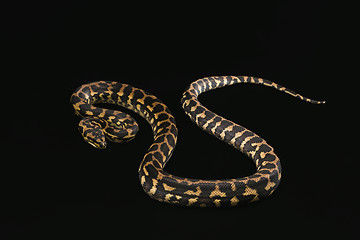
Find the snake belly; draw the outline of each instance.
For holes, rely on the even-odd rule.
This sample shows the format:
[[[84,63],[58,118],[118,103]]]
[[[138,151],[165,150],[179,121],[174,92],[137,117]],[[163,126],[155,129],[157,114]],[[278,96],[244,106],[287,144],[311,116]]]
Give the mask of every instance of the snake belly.
[[[130,140],[137,132],[137,124],[127,115],[115,110],[105,109],[93,106],[97,103],[107,103],[116,104],[131,110],[140,115],[150,124],[154,135],[154,140],[144,157],[139,168],[139,178],[144,191],[152,198],[159,201],[177,205],[206,207],[235,206],[241,203],[253,202],[264,198],[272,194],[280,183],[281,175],[281,165],[279,159],[270,145],[258,135],[247,129],[210,111],[198,101],[198,95],[206,91],[238,83],[251,83],[269,86],[292,95],[302,100],[317,104],[324,103],[304,97],[280,85],[261,78],[242,76],[219,76],[202,78],[192,83],[184,93],[181,101],[183,109],[193,122],[205,131],[244,153],[254,161],[257,171],[252,175],[239,178],[215,180],[192,179],[176,176],[164,171],[165,165],[170,158],[176,145],[178,133],[175,120],[168,107],[155,96],[143,90],[117,82],[102,81],[81,85],[70,98],[76,114],[83,117],[90,116],[104,119],[111,124],[117,115],[117,120],[126,122],[132,126],[125,134]],[[88,132],[92,129],[84,129]]]

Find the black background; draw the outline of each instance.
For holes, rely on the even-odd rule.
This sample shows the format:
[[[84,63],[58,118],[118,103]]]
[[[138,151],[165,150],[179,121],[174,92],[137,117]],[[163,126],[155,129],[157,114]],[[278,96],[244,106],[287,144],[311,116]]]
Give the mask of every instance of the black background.
[[[354,238],[355,221],[350,203],[354,196],[349,183],[354,176],[346,175],[353,160],[346,155],[346,148],[341,147],[343,137],[337,122],[343,114],[335,98],[335,80],[341,78],[338,61],[341,26],[336,17],[341,8],[324,1],[239,2],[232,4],[205,3],[196,5],[173,2],[159,4],[138,2],[123,4],[76,2],[27,2],[4,6],[2,33],[4,51],[6,84],[2,81],[3,115],[6,120],[2,141],[0,239],[34,236],[48,239],[76,237],[80,239],[91,236],[105,239],[129,236],[150,239],[182,238],[187,239],[208,239],[273,237],[283,239],[290,237],[315,238],[333,237]],[[103,151],[94,149],[83,141],[77,130],[79,118],[75,116],[68,98],[78,86],[89,81],[110,80],[124,82],[153,93],[166,103],[172,111],[179,129],[178,145],[165,170],[179,176],[210,179],[240,177],[252,174],[256,170],[250,159],[198,129],[183,112],[180,103],[181,94],[191,82],[199,78],[214,75],[248,75],[261,77],[274,81],[311,98],[328,101],[326,105],[312,105],[263,86],[237,85],[205,93],[199,98],[203,104],[216,113],[244,126],[260,135],[271,144],[282,161],[283,171],[282,182],[276,192],[268,199],[248,205],[222,209],[200,209],[171,206],[151,200],[143,191],[139,183],[137,171],[141,159],[152,142],[152,133],[149,125],[140,117],[133,114],[142,128],[136,139],[126,144],[111,144]]]

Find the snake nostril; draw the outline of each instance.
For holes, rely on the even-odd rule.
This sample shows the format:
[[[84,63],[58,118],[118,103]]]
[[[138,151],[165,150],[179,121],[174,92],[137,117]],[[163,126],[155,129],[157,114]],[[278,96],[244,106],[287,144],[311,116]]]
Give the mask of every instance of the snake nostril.
[[[106,141],[102,141],[104,142],[100,142],[99,145],[100,149],[104,149],[108,146],[107,145]]]

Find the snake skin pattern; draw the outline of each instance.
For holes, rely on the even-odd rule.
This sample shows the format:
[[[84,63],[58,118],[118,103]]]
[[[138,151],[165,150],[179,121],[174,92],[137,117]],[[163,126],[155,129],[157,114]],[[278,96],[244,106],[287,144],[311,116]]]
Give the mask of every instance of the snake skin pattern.
[[[219,76],[202,78],[192,83],[184,93],[181,101],[183,109],[193,122],[197,124],[200,128],[244,153],[254,161],[257,171],[253,175],[241,178],[214,180],[190,179],[172,175],[163,170],[165,165],[170,158],[176,145],[178,133],[174,118],[168,107],[153,95],[142,90],[129,85],[116,82],[102,81],[85,84],[78,88],[71,97],[71,102],[77,115],[84,117],[79,124],[79,129],[85,140],[97,148],[106,148],[105,138],[115,142],[121,142],[128,141],[134,138],[138,130],[138,125],[132,117],[119,111],[94,107],[95,103],[105,103],[116,104],[131,110],[140,115],[150,124],[154,134],[154,141],[143,158],[139,168],[139,178],[144,191],[152,198],[159,201],[178,205],[206,207],[235,206],[241,203],[253,202],[264,198],[272,194],[279,184],[281,177],[281,165],[279,159],[270,145],[258,135],[247,129],[210,111],[198,101],[198,95],[206,91],[238,83],[249,83],[260,84],[277,89],[305,101],[316,104],[326,103],[322,101],[316,101],[302,96],[280,85],[261,78],[242,76]]]

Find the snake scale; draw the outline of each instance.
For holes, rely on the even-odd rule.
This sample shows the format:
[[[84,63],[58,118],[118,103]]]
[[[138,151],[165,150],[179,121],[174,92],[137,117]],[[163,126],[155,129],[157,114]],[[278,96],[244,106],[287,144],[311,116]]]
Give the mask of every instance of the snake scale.
[[[87,142],[97,148],[106,148],[106,138],[115,142],[125,142],[134,138],[139,128],[135,120],[129,115],[116,110],[106,109],[93,106],[98,103],[105,103],[116,104],[131,110],[145,118],[153,130],[154,140],[144,157],[139,168],[139,179],[144,190],[150,197],[159,201],[178,205],[206,207],[233,206],[243,203],[253,202],[264,198],[272,194],[279,184],[281,177],[281,165],[279,159],[270,145],[258,135],[247,129],[210,111],[198,101],[198,95],[206,91],[238,83],[247,83],[260,84],[277,89],[305,101],[316,104],[326,103],[323,101],[316,101],[302,96],[280,85],[265,79],[246,76],[216,76],[202,78],[192,83],[183,94],[181,101],[182,107],[191,120],[202,129],[250,157],[255,163],[257,171],[252,175],[240,178],[215,180],[191,179],[172,175],[164,171],[164,167],[170,158],[176,145],[178,133],[175,120],[168,107],[155,96],[143,90],[119,82],[103,81],[94,82],[82,85],[71,95],[71,103],[74,107],[75,113],[83,118],[79,124],[79,131]]]

